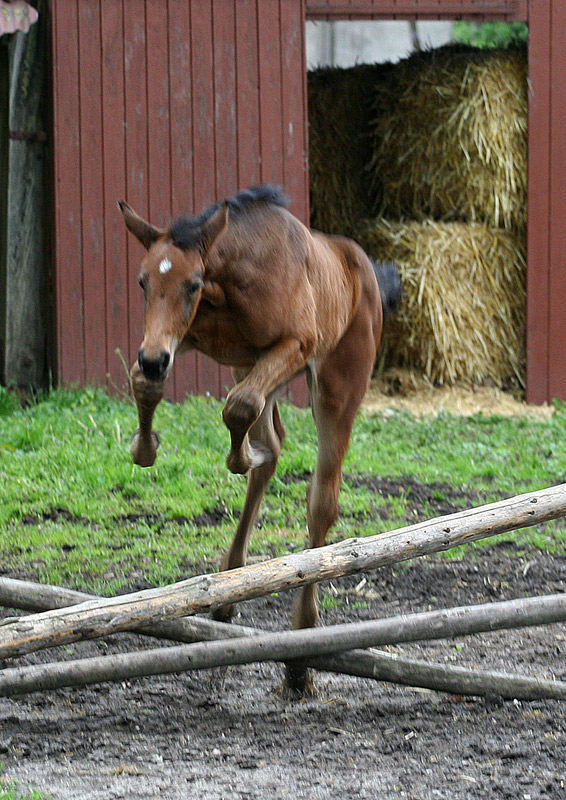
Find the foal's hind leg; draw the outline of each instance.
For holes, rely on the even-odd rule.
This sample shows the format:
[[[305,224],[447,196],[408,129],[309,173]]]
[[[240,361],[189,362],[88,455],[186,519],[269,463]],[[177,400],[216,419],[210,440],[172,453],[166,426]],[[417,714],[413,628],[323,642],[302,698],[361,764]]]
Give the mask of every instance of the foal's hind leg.
[[[274,394],[267,401],[262,414],[250,430],[250,437],[270,452],[270,458],[261,465],[250,470],[248,474],[248,485],[243,509],[234,538],[228,551],[221,562],[221,571],[245,565],[249,539],[257,518],[264,493],[267,485],[275,471],[281,451],[281,446],[285,435]],[[230,605],[217,609],[212,613],[215,620],[228,621],[234,613],[235,606]]]
[[[307,518],[310,547],[319,547],[325,544],[327,532],[338,516],[338,498],[342,481],[342,464],[346,454],[355,417],[368,385],[375,359],[375,348],[373,338],[367,329],[362,326],[357,333],[351,328],[340,343],[336,351],[329,356],[311,380],[312,407],[318,435],[318,455],[316,468],[307,491]],[[293,628],[303,628],[315,626],[318,620],[317,585],[306,585],[300,591],[293,608]],[[312,692],[312,682],[307,669],[300,664],[289,663],[286,667],[286,683],[288,688],[297,693]]]

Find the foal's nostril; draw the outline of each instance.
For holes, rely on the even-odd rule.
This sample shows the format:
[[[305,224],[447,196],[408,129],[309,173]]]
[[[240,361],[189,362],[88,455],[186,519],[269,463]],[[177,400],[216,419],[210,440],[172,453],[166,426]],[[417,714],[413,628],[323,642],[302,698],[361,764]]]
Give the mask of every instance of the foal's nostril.
[[[163,351],[160,356],[158,362],[159,368],[162,374],[166,371],[170,361],[170,356],[167,351]]]
[[[166,351],[162,351],[157,358],[148,358],[142,348],[138,353],[138,363],[141,370],[146,377],[150,380],[160,380],[164,378],[170,362],[170,354]]]

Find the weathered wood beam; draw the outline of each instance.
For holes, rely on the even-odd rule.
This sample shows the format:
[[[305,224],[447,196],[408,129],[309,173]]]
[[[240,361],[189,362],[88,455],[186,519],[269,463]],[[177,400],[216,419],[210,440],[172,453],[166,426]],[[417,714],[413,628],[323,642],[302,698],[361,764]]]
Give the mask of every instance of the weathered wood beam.
[[[508,699],[566,698],[566,683],[484,670],[480,671],[452,665],[429,663],[397,656],[380,650],[361,650],[355,649],[336,655],[332,654],[308,660],[308,666],[316,669],[380,681],[386,681],[416,687],[462,695],[496,695]],[[29,610],[41,610],[79,603],[96,597],[59,587],[0,577],[0,605]],[[135,632],[186,642],[237,638],[262,635],[263,631],[245,626],[222,623],[198,617],[167,621],[142,628]],[[69,664],[61,674],[59,667],[53,666],[51,675],[52,689],[75,684],[75,674],[84,675],[84,665],[77,674]],[[24,694],[24,686],[35,692],[40,676],[35,676],[33,670],[27,672],[22,684],[18,678],[18,686]],[[134,676],[127,671],[120,679],[129,679]],[[9,692],[9,682],[5,688]],[[159,662],[156,658],[156,669]]]
[[[7,608],[38,612],[75,606],[86,601],[97,601],[105,599],[100,596],[89,594],[57,586],[0,577],[0,606]],[[136,633],[174,641],[188,643],[206,640],[235,638],[254,635],[259,632],[255,628],[218,622],[198,616],[192,616],[178,619],[159,621],[131,629]]]
[[[310,659],[363,647],[411,641],[437,639],[514,627],[522,627],[566,620],[566,595],[560,594],[406,615],[379,620],[273,633],[237,639],[198,643],[57,663],[7,669],[0,672],[0,696],[108,681],[261,661],[285,661]],[[515,696],[526,689],[533,695],[566,699],[566,683],[547,681],[534,683],[523,677],[514,689],[512,676],[490,673],[491,691],[495,682],[504,696]],[[461,686],[477,687],[481,680],[479,675],[474,686],[472,675],[460,675]],[[369,660],[369,669],[373,672],[375,664]],[[411,681],[405,670],[405,679]]]
[[[50,312],[48,300],[49,273],[46,246],[49,230],[47,165],[48,161],[48,147],[46,143],[48,76],[48,30],[49,4],[44,0],[38,0],[39,19],[26,35],[13,36],[9,44],[10,61],[9,136],[7,159],[8,174],[6,247],[5,260],[6,271],[4,320],[5,330],[0,332],[0,342],[5,341],[3,382],[27,388],[45,386],[48,379],[48,351]]]
[[[370,3],[357,3],[353,5],[347,3],[325,2],[319,2],[315,0],[306,0],[306,20],[353,18],[394,18],[412,17],[421,19],[429,17],[436,19],[440,16],[444,19],[453,18],[484,18],[505,19],[510,16],[514,18],[526,18],[524,3],[519,4],[516,0],[504,0],[497,2],[461,1],[457,3],[443,3],[440,9],[438,3],[416,0],[412,3],[405,2],[401,7],[395,0],[383,0],[378,5]]]
[[[143,624],[186,616],[250,598],[372,569],[440,551],[505,532],[566,516],[566,484],[528,493],[495,503],[370,537],[353,539],[221,573],[198,576],[168,586],[101,600],[89,601],[76,606],[8,620],[0,628],[0,658],[14,656],[87,638],[94,638],[138,627]]]

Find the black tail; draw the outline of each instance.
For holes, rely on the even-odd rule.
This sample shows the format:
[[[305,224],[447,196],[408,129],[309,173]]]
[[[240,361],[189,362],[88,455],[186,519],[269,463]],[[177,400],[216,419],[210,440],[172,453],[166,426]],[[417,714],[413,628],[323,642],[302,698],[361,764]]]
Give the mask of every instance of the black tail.
[[[396,264],[392,261],[382,262],[371,261],[373,265],[380,291],[384,316],[395,313],[400,304],[402,296],[402,285],[399,270]]]

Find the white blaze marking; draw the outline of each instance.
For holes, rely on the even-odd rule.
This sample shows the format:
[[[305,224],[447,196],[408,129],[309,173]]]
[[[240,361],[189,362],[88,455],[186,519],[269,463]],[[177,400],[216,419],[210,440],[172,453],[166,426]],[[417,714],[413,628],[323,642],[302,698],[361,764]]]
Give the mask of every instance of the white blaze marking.
[[[164,274],[170,271],[172,267],[172,263],[169,258],[164,258],[160,263],[159,268],[160,274]]]

